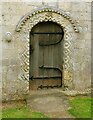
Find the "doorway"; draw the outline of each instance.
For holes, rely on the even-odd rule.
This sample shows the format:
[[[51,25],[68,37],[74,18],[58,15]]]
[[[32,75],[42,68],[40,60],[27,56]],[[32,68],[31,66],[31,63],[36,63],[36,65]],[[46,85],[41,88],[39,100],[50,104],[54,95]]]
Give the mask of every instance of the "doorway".
[[[41,22],[34,26],[31,31],[30,34],[30,47],[29,54],[30,52],[29,64],[30,62],[29,69],[29,89],[31,90],[36,89],[51,88],[55,88],[62,87],[62,74],[63,66],[62,68],[63,60],[63,46],[64,32],[62,27],[56,23],[48,21],[49,22]]]

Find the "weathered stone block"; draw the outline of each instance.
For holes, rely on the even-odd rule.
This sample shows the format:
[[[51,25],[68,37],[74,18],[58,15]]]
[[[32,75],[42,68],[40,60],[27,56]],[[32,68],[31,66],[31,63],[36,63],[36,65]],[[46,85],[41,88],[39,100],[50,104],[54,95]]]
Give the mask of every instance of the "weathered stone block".
[[[58,7],[58,3],[57,0],[50,0],[52,1],[48,0],[42,0],[43,5],[51,6],[54,7]]]
[[[91,12],[91,3],[89,2],[84,2],[80,1],[82,2],[71,2],[72,7],[71,5],[71,7],[73,11],[77,11],[80,12],[78,11],[83,12]]]
[[[7,57],[6,59],[2,59],[2,66],[9,66],[9,59]]]
[[[58,2],[58,6],[60,10],[61,9],[65,11],[70,12],[71,10],[71,2],[65,2],[67,1],[62,2],[61,0]]]

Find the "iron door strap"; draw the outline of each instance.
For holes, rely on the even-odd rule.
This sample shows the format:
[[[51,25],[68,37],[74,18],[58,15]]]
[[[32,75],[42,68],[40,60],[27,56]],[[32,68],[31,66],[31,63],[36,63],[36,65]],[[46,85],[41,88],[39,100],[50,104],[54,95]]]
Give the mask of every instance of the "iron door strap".
[[[57,78],[61,78],[61,76],[55,76],[51,77],[47,76],[41,77],[43,76],[39,77],[33,77],[32,75],[30,79],[32,80],[35,79],[41,79],[39,80],[44,79]]]
[[[38,68],[45,69],[53,69],[58,70],[62,75],[62,72],[58,67],[46,66],[43,65]]]
[[[60,40],[54,43],[50,43],[46,44],[39,43],[40,46],[46,46],[55,45],[61,42],[63,37],[63,35]]]
[[[62,36],[62,32],[44,32],[46,33],[40,32],[31,32],[32,35],[37,34],[61,34]]]
[[[40,46],[46,46],[55,45],[61,42],[63,38],[63,32],[53,32],[49,33],[49,32],[44,33],[40,32],[35,32],[33,33],[34,32],[31,33],[32,35],[37,34],[46,34],[51,35],[49,34],[57,35],[61,35],[61,39],[54,43],[42,44],[44,43],[39,43]]]
[[[36,89],[41,89],[45,88],[49,89],[47,88],[59,88],[63,86],[60,85],[56,85],[52,86],[46,85],[45,86],[41,85]]]
[[[46,66],[43,65],[38,68],[45,69],[53,69],[58,70],[61,74],[61,87],[62,85],[62,73],[61,69],[57,68],[59,67]]]
[[[41,77],[37,77],[31,76],[30,80],[40,79],[38,80],[45,79],[51,79],[51,78],[55,79],[60,78],[61,80],[61,87],[62,85],[62,71],[57,67],[53,67],[43,66],[38,67],[41,69],[54,69],[59,71],[61,75],[59,76],[48,77],[50,76],[43,77],[45,76]]]

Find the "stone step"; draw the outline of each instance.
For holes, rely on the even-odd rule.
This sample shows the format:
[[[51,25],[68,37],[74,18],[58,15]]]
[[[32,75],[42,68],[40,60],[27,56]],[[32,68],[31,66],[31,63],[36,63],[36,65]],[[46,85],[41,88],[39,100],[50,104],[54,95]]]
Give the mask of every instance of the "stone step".
[[[36,90],[30,91],[30,93],[27,99],[27,105],[33,110],[38,111],[44,113],[44,114],[49,116],[52,117],[57,117],[58,119],[58,115],[60,115],[59,117],[60,119],[63,115],[63,119],[64,118],[68,116],[69,119],[70,116],[67,111],[70,107],[68,101],[68,97],[63,94],[60,89],[51,89],[47,90],[40,90],[34,91]],[[72,116],[71,117],[72,119]]]

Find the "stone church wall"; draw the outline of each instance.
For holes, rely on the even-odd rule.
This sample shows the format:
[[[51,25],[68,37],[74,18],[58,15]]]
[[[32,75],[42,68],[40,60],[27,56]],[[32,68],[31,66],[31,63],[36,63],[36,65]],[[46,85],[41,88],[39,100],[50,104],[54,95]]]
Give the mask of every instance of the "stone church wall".
[[[0,34],[2,28],[2,36],[0,36],[0,49],[2,49],[2,57],[0,57],[0,61],[2,61],[2,70],[0,66],[0,76],[2,73],[2,94],[3,100],[8,100],[13,99],[11,100],[18,99],[23,99],[28,92],[29,90],[29,85],[28,81],[19,80],[19,74],[21,71],[20,67],[21,61],[20,57],[19,57],[21,53],[21,48],[22,50],[23,46],[19,40],[18,41],[18,36],[22,36],[20,35],[20,31],[19,33],[15,31],[16,26],[20,20],[22,16],[23,16],[27,13],[41,7],[42,6],[49,6],[56,7],[56,8],[64,10],[75,22],[79,30],[79,33],[74,34],[76,39],[74,39],[71,41],[71,45],[72,49],[71,54],[72,59],[71,59],[73,71],[72,76],[73,85],[71,89],[76,90],[82,91],[87,89],[91,87],[91,2],[61,2],[61,0],[56,0],[56,2],[48,2],[44,0],[44,1],[39,2],[4,2],[0,3],[1,8],[0,19]],[[8,41],[8,36],[12,40],[10,41]],[[10,35],[9,36],[8,35],[8,31]],[[2,22],[1,24],[1,20],[2,18]]]

